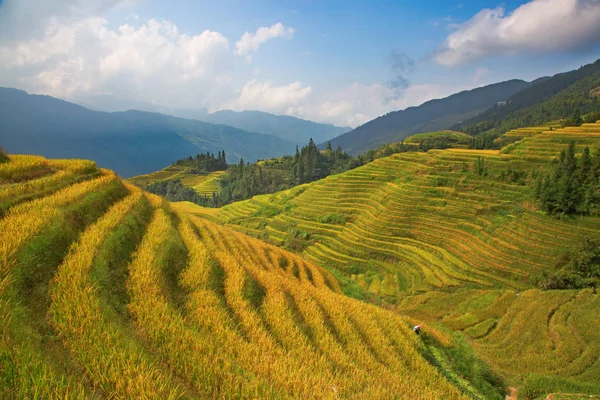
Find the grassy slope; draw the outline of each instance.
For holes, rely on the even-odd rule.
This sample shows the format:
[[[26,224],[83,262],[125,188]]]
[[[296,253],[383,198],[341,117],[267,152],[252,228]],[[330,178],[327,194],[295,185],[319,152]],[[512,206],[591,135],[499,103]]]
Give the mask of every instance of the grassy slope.
[[[336,176],[271,195],[260,196],[224,207],[212,217],[233,228],[299,252],[317,264],[344,273],[347,292],[356,293],[356,287],[397,303],[400,312],[462,332],[474,342],[478,353],[513,383],[523,385],[523,394],[539,395],[555,391],[600,392],[599,338],[590,327],[598,318],[598,299],[587,292],[541,292],[533,290],[529,282],[530,275],[554,266],[557,260],[578,246],[584,237],[600,238],[600,218],[592,217],[558,220],[538,212],[531,202],[533,188],[501,181],[496,177],[502,170],[521,169],[530,173],[548,168],[552,159],[572,140],[576,140],[578,152],[586,145],[594,149],[600,147],[600,123],[548,131],[546,126],[520,129],[508,134],[521,139],[499,151],[482,151],[458,149],[398,154]],[[473,169],[477,157],[484,157],[489,177],[476,176]]]
[[[142,187],[151,182],[175,179],[180,179],[183,185],[191,188],[195,190],[200,194],[208,196],[212,196],[213,193],[218,193],[220,189],[218,182],[218,178],[226,171],[218,171],[206,174],[197,174],[188,172],[189,168],[178,166],[170,166],[162,170],[149,174],[137,176],[127,179],[127,181]]]
[[[15,199],[0,220],[0,392],[1,398],[350,398],[482,398],[473,387],[451,370],[443,356],[410,331],[410,321],[396,313],[340,295],[339,283],[330,273],[294,254],[173,208],[162,200],[118,179],[113,173],[79,161],[57,163],[41,158],[14,156],[0,168],[3,189],[45,191],[31,201]],[[72,185],[70,174],[60,175],[61,171],[77,171],[82,180]],[[447,335],[431,330],[442,346],[449,346]],[[53,175],[57,180],[51,188],[43,181]],[[438,368],[425,360],[423,353],[436,360]]]
[[[454,143],[461,145],[467,145],[472,137],[464,133],[450,130],[443,130],[445,131],[423,133],[410,136],[404,139],[404,143],[419,143],[419,141],[426,141],[429,139],[447,139],[449,142]]]

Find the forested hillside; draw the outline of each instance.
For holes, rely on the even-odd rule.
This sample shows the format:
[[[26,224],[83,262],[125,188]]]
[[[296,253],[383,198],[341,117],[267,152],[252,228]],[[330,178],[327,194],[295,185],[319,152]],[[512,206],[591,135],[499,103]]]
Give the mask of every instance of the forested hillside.
[[[465,132],[474,135],[489,131],[490,134],[498,135],[515,128],[539,125],[549,121],[571,117],[578,108],[582,114],[593,112],[600,112],[600,99],[590,91],[600,86],[600,59],[594,63],[569,72],[561,73],[534,83],[529,87],[512,95],[505,106],[495,106],[468,120],[454,126],[454,128]],[[595,122],[600,116],[593,118],[589,122]]]
[[[412,134],[436,131],[449,128],[458,122],[467,120],[484,111],[499,101],[506,101],[514,94],[523,89],[529,87],[530,83],[520,80],[511,80],[455,94],[443,99],[431,100],[417,107],[410,107],[404,110],[392,112],[377,118],[351,131],[331,140],[333,147],[340,146],[351,154],[356,154],[378,148],[386,143],[399,142]]]

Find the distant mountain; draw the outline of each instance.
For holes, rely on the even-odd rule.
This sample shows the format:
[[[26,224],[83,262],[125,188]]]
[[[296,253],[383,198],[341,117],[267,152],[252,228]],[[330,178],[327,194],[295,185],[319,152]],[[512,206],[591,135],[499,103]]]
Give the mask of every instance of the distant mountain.
[[[306,145],[311,137],[317,143],[324,142],[351,130],[351,127],[339,127],[329,124],[319,123],[290,116],[279,115],[258,111],[246,111],[238,112],[230,110],[224,110],[209,114],[206,108],[201,108],[196,110],[176,109],[149,103],[125,100],[113,95],[96,95],[74,99],[76,103],[95,110],[111,112],[122,111],[132,109],[161,113],[183,118],[200,120],[211,123],[228,125],[249,132],[254,132],[276,136],[302,146]]]
[[[531,83],[520,80],[511,80],[461,92],[442,99],[431,100],[417,107],[410,107],[404,110],[392,112],[377,118],[346,133],[330,141],[334,147],[339,145],[346,151],[353,154],[380,147],[383,143],[398,142],[413,134],[446,129],[455,124],[473,117],[500,101],[504,101],[517,92],[530,86]]]
[[[264,112],[256,111],[247,111],[237,112],[229,110],[224,110],[198,118],[208,122],[228,125],[247,131],[273,135],[300,145],[306,145],[311,137],[317,143],[322,143],[351,130],[353,128],[347,127],[339,127],[329,124],[318,123],[290,116],[276,115]]]
[[[0,143],[9,153],[34,153],[48,157],[93,159],[103,167],[113,169],[124,177],[143,174],[161,169],[178,159],[202,152],[217,152],[224,149],[229,162],[237,162],[242,156],[247,162],[293,153],[294,144],[274,136],[248,132],[228,126],[184,119],[156,113],[132,111],[110,113],[90,110],[81,106],[48,96],[32,95],[16,89],[0,88]]]
[[[598,79],[600,75],[600,60],[575,70],[557,74],[551,77],[540,78],[532,82],[531,86],[512,95],[505,106],[500,107],[494,106],[476,116],[452,127],[473,134],[477,134],[491,130],[502,133],[515,128],[540,124],[555,119],[568,117],[577,107],[584,113],[598,110],[597,101],[589,96],[589,91],[598,86]]]

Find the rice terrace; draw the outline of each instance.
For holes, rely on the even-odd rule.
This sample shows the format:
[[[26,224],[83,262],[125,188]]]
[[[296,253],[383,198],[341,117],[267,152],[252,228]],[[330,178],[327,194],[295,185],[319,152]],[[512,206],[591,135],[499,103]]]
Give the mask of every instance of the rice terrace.
[[[600,28],[600,2],[592,0],[484,0],[459,2],[258,0],[252,1],[0,0],[0,399],[215,399],[600,400]]]

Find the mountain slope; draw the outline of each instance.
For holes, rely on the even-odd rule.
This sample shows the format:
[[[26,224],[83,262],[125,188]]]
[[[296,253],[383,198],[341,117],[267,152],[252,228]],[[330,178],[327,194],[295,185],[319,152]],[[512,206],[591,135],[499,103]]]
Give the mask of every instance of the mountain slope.
[[[379,147],[385,143],[397,142],[415,133],[431,132],[446,129],[460,121],[468,119],[485,110],[499,101],[505,101],[513,94],[529,86],[530,83],[520,80],[512,80],[458,93],[442,99],[431,100],[417,107],[410,107],[404,110],[392,112],[377,118],[330,141],[334,147],[338,145],[351,154],[355,154]]]
[[[470,384],[443,365],[428,362],[422,354],[429,348],[410,328],[409,321],[394,312],[342,296],[337,280],[328,272],[294,254],[172,208],[166,202],[118,179],[112,172],[83,161],[48,160],[33,156],[11,156],[7,163],[0,164],[0,183],[36,195],[35,201],[13,201],[0,191],[0,200],[11,200],[8,211],[0,220],[0,350],[1,361],[0,398],[153,398],[158,399],[195,398],[356,398],[399,399],[432,398],[459,399],[482,398]],[[64,180],[50,192],[41,193],[49,178],[63,179],[65,171],[82,179],[73,185]]]
[[[241,129],[252,132],[256,132],[273,135],[300,145],[305,145],[311,137],[316,143],[322,143],[351,130],[349,127],[339,127],[329,124],[318,123],[290,116],[278,115],[257,111],[248,111],[236,112],[229,110],[225,110],[210,114],[198,119],[213,123],[229,125]]]
[[[477,134],[495,128],[499,128],[499,134],[515,128],[541,124],[553,119],[568,117],[579,105],[584,113],[599,109],[591,104],[587,107],[584,101],[574,101],[583,92],[586,98],[593,100],[588,94],[590,90],[600,85],[598,81],[600,76],[600,59],[576,70],[557,74],[551,77],[542,78],[532,82],[531,86],[512,95],[508,100],[508,104],[502,107],[494,106],[478,115],[454,127],[472,134]]]
[[[523,392],[528,398],[542,398],[553,392],[599,394],[600,360],[600,337],[592,322],[599,318],[599,297],[591,289],[539,291],[530,278],[546,271],[551,271],[587,239],[600,243],[600,215],[558,219],[540,212],[533,201],[535,176],[552,168],[553,160],[575,140],[578,157],[588,146],[593,154],[600,154],[600,126],[599,122],[564,128],[532,127],[508,133],[521,139],[500,150],[453,149],[394,154],[350,171],[282,192],[228,205],[217,211],[197,207],[192,211],[227,226],[297,252],[316,264],[336,272],[346,293],[365,298],[376,295],[414,318],[415,324],[422,321],[437,322],[475,342],[475,350],[499,372],[519,385],[524,381]],[[599,167],[600,158],[594,157],[595,168]]]
[[[249,161],[292,153],[294,148],[292,143],[273,136],[247,132],[232,127],[173,117],[167,115],[135,111],[109,113],[89,110],[83,107],[47,96],[30,95],[19,90],[0,88],[0,144],[10,152],[34,153],[52,157],[93,159],[104,167],[113,169],[124,177],[152,172],[163,168],[178,159],[199,153],[211,152],[216,153],[225,148],[232,162],[242,157]]]

